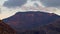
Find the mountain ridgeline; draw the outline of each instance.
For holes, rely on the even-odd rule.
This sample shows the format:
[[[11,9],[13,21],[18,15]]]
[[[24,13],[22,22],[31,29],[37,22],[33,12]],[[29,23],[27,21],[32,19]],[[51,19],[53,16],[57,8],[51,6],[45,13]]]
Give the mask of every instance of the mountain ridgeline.
[[[53,24],[54,21],[60,18],[60,16],[57,15],[53,13],[45,13],[45,12],[36,11],[35,13],[34,11],[28,11],[28,12],[17,12],[15,15],[11,16],[11,17],[4,19],[3,20],[5,23],[9,24],[14,29],[17,31],[18,34],[22,34],[22,31],[23,33],[26,33],[26,31],[29,32],[30,30],[31,34],[33,33],[34,34],[32,31],[34,31],[35,33],[38,33],[39,29],[41,31],[40,28],[41,26],[48,25],[48,24]],[[33,30],[31,31],[31,30]],[[36,31],[37,31],[37,32]],[[44,31],[43,32],[44,32]],[[40,32],[39,33],[40,33]],[[41,32],[42,33],[42,32]],[[46,33],[46,32],[45,32]],[[28,34],[29,34],[29,33]],[[43,33],[44,34],[44,33]]]

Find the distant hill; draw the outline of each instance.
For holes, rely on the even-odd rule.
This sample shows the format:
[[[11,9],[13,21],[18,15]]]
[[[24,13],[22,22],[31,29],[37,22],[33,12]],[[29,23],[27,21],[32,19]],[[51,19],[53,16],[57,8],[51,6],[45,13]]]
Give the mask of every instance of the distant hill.
[[[9,26],[9,25],[5,23],[1,20],[0,21],[0,34],[16,34],[16,31]]]
[[[3,20],[5,22],[8,24],[17,31],[19,32],[23,32],[27,30],[38,30],[39,27],[43,25],[47,25],[51,23],[53,23],[53,21],[54,21],[59,18],[60,18],[60,16],[57,15],[53,13],[48,13],[37,11],[38,12],[30,11],[31,12],[28,11],[26,12],[18,12],[14,15],[10,17]]]

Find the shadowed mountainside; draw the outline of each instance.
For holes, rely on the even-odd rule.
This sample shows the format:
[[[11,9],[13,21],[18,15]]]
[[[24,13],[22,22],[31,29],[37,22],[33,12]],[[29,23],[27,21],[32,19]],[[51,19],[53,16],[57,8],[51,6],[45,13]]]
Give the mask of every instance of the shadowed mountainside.
[[[0,34],[16,34],[16,31],[13,29],[7,24],[5,24],[1,19],[0,21]]]
[[[60,34],[60,18],[57,19],[50,24],[41,26],[40,29],[41,30],[45,32],[47,34]]]
[[[25,32],[27,29],[27,31],[30,30],[28,31],[33,30],[34,31],[35,30],[39,30],[40,26],[44,25],[48,25],[49,24],[54,22],[52,21],[54,21],[59,18],[60,18],[60,16],[57,15],[52,13],[46,13],[38,11],[36,12],[30,11],[32,12],[19,12],[12,16],[8,18],[3,20],[5,22],[11,26],[13,28],[19,33],[21,32]]]
[[[34,29],[36,30],[30,29],[32,30],[26,30],[25,32],[21,32],[18,34],[60,34],[60,18],[57,19],[51,23],[46,25],[43,25],[36,29],[38,29],[39,30]]]

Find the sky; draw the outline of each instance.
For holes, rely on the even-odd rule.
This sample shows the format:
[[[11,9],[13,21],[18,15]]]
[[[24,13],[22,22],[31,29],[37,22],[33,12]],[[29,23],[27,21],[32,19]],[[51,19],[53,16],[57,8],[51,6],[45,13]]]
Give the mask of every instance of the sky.
[[[32,11],[37,11],[37,10],[50,13],[54,13],[60,16],[60,11],[59,13],[60,9],[60,0],[0,0],[0,19],[4,19],[9,17],[17,13],[17,12],[21,12]]]

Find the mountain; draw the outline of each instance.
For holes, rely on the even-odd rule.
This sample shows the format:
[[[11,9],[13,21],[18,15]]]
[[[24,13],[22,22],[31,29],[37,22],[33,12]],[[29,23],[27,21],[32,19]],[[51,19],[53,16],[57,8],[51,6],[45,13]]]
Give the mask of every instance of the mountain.
[[[16,34],[16,31],[13,29],[7,24],[5,24],[1,19],[0,21],[0,34]]]
[[[19,33],[22,34],[60,34],[60,18],[57,19],[51,23],[46,25],[43,25],[38,28],[38,30],[34,29],[36,30],[27,30],[24,32]]]
[[[54,21],[59,18],[60,18],[60,16],[57,15],[53,13],[47,13],[40,11],[42,12],[38,11],[34,12],[35,11],[29,11],[25,12],[18,12],[14,15],[8,18],[2,20],[7,24],[8,24],[19,33],[22,32],[26,31],[27,30],[39,30],[39,27],[43,25],[47,25],[51,23],[53,23],[53,21]]]
[[[60,34],[60,18],[57,19],[50,24],[42,26],[40,28],[41,31],[44,31],[44,33],[49,34]],[[42,34],[42,33],[41,32],[41,34]]]

